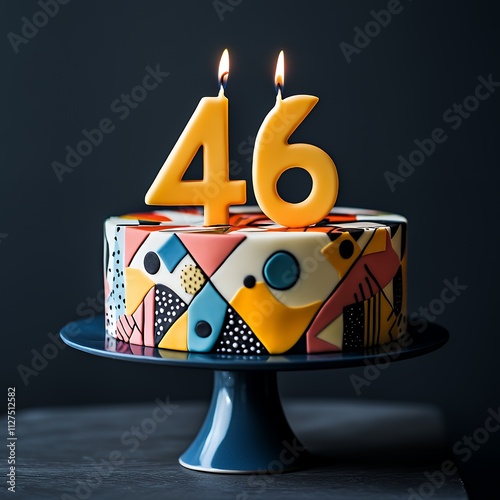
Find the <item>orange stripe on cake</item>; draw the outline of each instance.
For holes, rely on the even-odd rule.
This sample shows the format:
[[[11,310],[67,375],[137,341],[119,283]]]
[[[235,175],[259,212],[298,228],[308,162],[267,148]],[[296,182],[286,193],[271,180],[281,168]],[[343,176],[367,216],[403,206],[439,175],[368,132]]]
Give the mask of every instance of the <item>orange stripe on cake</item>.
[[[150,222],[169,222],[173,221],[168,216],[152,213],[131,213],[133,214],[128,214],[121,217],[121,218],[128,219],[145,221]]]

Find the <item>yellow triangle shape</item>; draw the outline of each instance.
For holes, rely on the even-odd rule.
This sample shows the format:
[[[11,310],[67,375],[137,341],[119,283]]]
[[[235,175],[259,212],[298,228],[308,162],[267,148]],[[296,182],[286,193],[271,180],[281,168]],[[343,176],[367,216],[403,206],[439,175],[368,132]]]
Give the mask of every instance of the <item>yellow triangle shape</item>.
[[[186,311],[176,320],[166,333],[162,340],[160,342],[158,346],[160,348],[182,351],[188,351],[187,343],[188,321],[188,315]]]
[[[316,335],[318,338],[335,346],[342,349],[343,343],[343,315],[341,315],[332,322],[327,325],[320,333]]]
[[[129,315],[133,314],[149,291],[155,284],[151,279],[144,274],[141,270],[133,268],[125,268],[126,297],[125,298],[126,314]]]

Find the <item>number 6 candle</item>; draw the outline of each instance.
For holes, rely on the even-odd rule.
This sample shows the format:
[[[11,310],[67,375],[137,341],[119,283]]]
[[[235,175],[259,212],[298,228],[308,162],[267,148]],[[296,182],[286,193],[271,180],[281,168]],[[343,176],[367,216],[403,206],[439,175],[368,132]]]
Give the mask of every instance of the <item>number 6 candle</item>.
[[[220,90],[218,97],[205,97],[201,99],[196,109],[146,195],[145,202],[151,205],[204,205],[204,226],[228,224],[229,212],[229,204],[244,204],[246,200],[246,182],[242,180],[236,181],[229,181],[228,126],[228,100],[223,93],[229,72],[229,58],[227,49],[225,49],[220,60],[219,73]],[[203,147],[203,179],[194,181],[181,180],[200,147]]]
[[[334,205],[338,194],[338,178],[336,166],[331,158],[320,148],[307,144],[289,144],[288,139],[315,106],[319,98],[307,95],[295,95],[282,100],[282,94],[284,79],[284,56],[281,50],[278,59],[275,80],[277,92],[276,104],[263,121],[255,141],[252,172],[254,190],[257,202],[264,213],[273,221],[284,226],[293,227],[304,227],[318,222],[328,214]],[[289,203],[281,198],[277,189],[277,183],[282,174],[287,170],[295,167],[304,168],[312,177],[312,190],[306,199],[299,203]]]

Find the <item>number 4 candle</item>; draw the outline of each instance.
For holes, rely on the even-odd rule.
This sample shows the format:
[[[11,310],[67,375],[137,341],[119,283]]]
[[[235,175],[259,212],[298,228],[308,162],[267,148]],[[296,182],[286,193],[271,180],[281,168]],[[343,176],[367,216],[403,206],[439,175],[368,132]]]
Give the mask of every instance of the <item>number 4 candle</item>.
[[[282,100],[282,94],[284,79],[284,56],[281,50],[278,59],[275,80],[277,92],[276,104],[263,121],[255,141],[252,172],[254,190],[257,202],[264,213],[273,221],[284,226],[293,227],[301,227],[316,223],[325,217],[335,204],[338,192],[338,178],[336,166],[331,158],[320,148],[307,144],[289,144],[288,139],[315,106],[319,98],[307,95],[295,95]],[[289,203],[281,198],[277,189],[277,183],[282,174],[287,170],[295,167],[304,168],[312,177],[312,190],[306,199],[299,203]]]
[[[201,99],[196,109],[146,195],[146,203],[152,205],[204,205],[204,226],[228,224],[229,210],[230,205],[244,204],[246,200],[246,181],[229,181],[228,124],[228,100],[223,93],[229,72],[229,58],[227,48],[223,53],[220,61],[219,72],[220,91],[218,97],[205,97]],[[195,181],[181,180],[200,147],[203,147],[203,179]]]

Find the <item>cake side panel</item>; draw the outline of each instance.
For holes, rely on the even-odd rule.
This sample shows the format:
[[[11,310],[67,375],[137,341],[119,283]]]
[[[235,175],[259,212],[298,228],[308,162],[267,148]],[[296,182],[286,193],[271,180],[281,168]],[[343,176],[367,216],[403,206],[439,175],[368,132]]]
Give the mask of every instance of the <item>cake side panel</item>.
[[[111,219],[105,223],[105,266],[106,330],[109,335],[134,345],[165,348],[174,350],[226,354],[255,354],[312,353],[359,349],[394,340],[406,330],[406,221],[403,217],[378,214],[364,218],[345,214],[340,222],[327,221],[327,225],[308,228],[303,232],[258,227],[228,228],[175,227],[176,221],[163,221],[157,226],[131,220]]]

